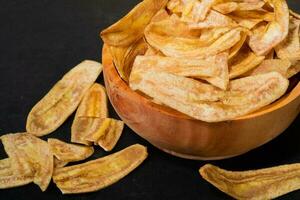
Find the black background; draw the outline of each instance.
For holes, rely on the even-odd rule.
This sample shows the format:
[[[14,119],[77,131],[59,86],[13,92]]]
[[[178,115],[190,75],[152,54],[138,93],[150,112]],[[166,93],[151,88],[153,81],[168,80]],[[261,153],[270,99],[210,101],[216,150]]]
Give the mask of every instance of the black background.
[[[99,32],[114,22],[129,11],[139,0],[37,0],[33,1],[23,0],[0,0],[0,134],[19,132],[25,131],[26,117],[33,105],[45,95],[52,85],[62,77],[69,69],[85,59],[101,60],[101,52],[102,42],[99,38]],[[36,185],[32,184],[14,189],[0,190],[0,199],[6,200],[39,199],[76,199],[80,200],[93,199],[105,200],[114,199],[231,199],[206,182],[199,176],[198,169],[207,162],[185,160],[168,155],[158,150],[139,137],[126,127],[121,138],[113,152],[117,151],[135,143],[140,143],[146,145],[149,151],[149,157],[139,168],[117,183],[105,189],[94,193],[75,195],[62,195],[52,182],[46,192],[42,193]],[[235,170],[255,169],[290,163],[300,162],[300,115],[285,132],[271,142],[257,149],[238,157],[220,161],[214,161],[210,162],[226,169]],[[48,136],[70,141],[70,128],[72,121],[72,115],[62,127]],[[300,199],[300,190],[279,198],[282,199]],[[298,0],[290,0],[288,5],[296,11],[300,11],[300,5]],[[108,154],[96,146],[96,153],[89,159],[94,159]],[[0,155],[2,159],[6,156],[2,146],[0,146]],[[110,107],[111,117],[118,117]],[[97,81],[103,83],[102,74]]]

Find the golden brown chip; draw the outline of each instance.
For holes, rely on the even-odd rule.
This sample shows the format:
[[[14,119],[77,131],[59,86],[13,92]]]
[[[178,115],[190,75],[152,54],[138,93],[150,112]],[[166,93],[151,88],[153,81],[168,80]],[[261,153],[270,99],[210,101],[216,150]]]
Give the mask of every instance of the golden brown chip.
[[[258,67],[253,70],[252,71],[250,74],[253,75],[267,73],[273,71],[275,71],[279,73],[283,76],[287,77],[287,74],[289,67],[290,69],[291,63],[288,59],[283,60],[279,59],[270,59],[268,60],[264,60]]]
[[[60,168],[65,166],[69,163],[68,162],[62,161],[58,159],[55,157],[54,158],[53,162],[54,164],[54,171],[56,168]]]
[[[26,130],[30,133],[37,136],[41,136],[46,135],[52,132],[58,128],[75,110],[80,102],[85,93],[91,86],[95,81],[102,70],[102,66],[100,63],[93,61],[84,61],[75,67],[71,70],[59,81],[53,87],[46,96],[35,105],[30,112],[27,119]]]
[[[230,62],[229,69],[229,78],[232,79],[240,76],[244,74],[257,66],[263,61],[265,57],[263,56],[257,56],[248,48],[243,48],[235,57],[234,56]]]
[[[105,44],[112,46],[121,46],[125,47],[131,45],[143,37],[143,32],[145,28],[150,22],[153,16],[160,10],[166,6],[168,0],[144,0],[136,6],[125,16],[120,20],[100,33]]]
[[[223,35],[229,32],[232,29],[229,27],[219,27],[215,28],[203,29],[201,30],[200,41],[202,43],[208,45],[212,44],[214,42]]]
[[[187,22],[197,23],[204,20],[208,14],[210,10],[210,9],[213,5],[215,0],[202,0],[201,2],[197,0],[190,0],[189,2],[184,4],[183,10],[182,13],[181,20]]]
[[[256,2],[244,2],[238,3],[238,7],[237,10],[245,11],[254,10],[258,10],[262,8],[265,4],[265,2],[263,1],[260,1]]]
[[[205,20],[197,23],[189,23],[189,27],[192,29],[202,29],[206,28],[225,27],[234,27],[238,25],[229,17],[213,10],[211,10],[208,14]]]
[[[292,62],[296,60],[300,60],[300,49],[299,32],[300,20],[294,19],[296,18],[291,18],[290,21],[289,27],[289,31],[288,35],[280,44],[275,47],[276,53],[277,56],[282,59],[288,59],[292,61]]]
[[[275,13],[264,11],[266,10],[238,10],[233,12],[228,16],[241,17],[239,18],[252,19],[258,19],[269,22],[273,22],[275,17],[274,14]]]
[[[230,30],[230,31],[223,35],[211,44],[209,46],[206,42],[196,38],[190,38],[176,37],[164,34],[162,35],[156,30],[153,29],[151,25],[150,25],[145,32],[145,35],[148,43],[155,48],[161,51],[166,55],[172,57],[176,57],[199,58],[204,58],[218,54],[229,49],[241,40],[241,33],[243,29],[238,28]]]
[[[107,118],[99,120],[98,125],[97,129],[92,130],[85,138],[88,141],[93,142],[98,145],[102,147],[105,151],[111,151],[114,147],[119,139],[122,133],[124,126],[124,122],[122,121],[109,118]]]
[[[263,31],[254,31],[249,40],[249,45],[254,52],[258,55],[264,55],[280,43],[287,37],[289,29],[289,12],[287,4],[285,0],[270,0],[267,2],[270,2],[274,8],[275,16],[275,20],[268,23],[268,25],[263,28]]]
[[[298,176],[300,164],[292,164],[256,170],[242,171],[230,171],[219,168],[210,164],[207,164],[200,168],[199,172],[204,179],[216,187],[220,190],[236,199],[260,200],[269,199],[273,199],[280,196],[296,190],[300,189],[300,185]]]
[[[134,58],[138,55],[142,55],[146,52],[147,46],[144,40],[140,38],[140,40],[136,42],[129,46],[121,47],[110,46],[109,48],[111,54],[113,58],[114,64],[119,74],[123,80],[127,82],[128,80],[129,75],[131,71],[132,64],[134,60]]]
[[[221,65],[227,65],[227,60],[223,61],[222,63],[218,62],[217,56],[214,57],[215,59],[206,60],[202,59],[196,59],[176,58],[172,57],[152,56],[137,56],[134,63],[133,67],[133,71],[140,70],[152,70],[166,72],[182,76],[197,78],[212,77],[217,76],[220,70]]]
[[[246,18],[245,18],[241,16],[229,15],[234,21],[238,23],[238,25],[243,27],[249,29],[249,30],[253,28],[258,24],[264,21],[263,20],[263,19]]]
[[[33,182],[39,186],[43,192],[46,190],[50,182],[52,176],[53,168],[53,155],[46,141],[44,141],[30,134],[26,133],[18,133],[14,134],[8,134],[1,137],[2,142],[7,153],[12,162],[16,158],[14,157],[24,156],[23,159],[30,165],[33,175]],[[22,177],[15,179],[24,182],[29,181],[30,177],[32,177],[32,174],[28,175],[28,174],[19,173],[16,177]],[[12,147],[16,148],[14,150],[10,149]],[[13,153],[10,151],[14,151]],[[15,176],[12,178],[16,178]]]
[[[106,92],[104,86],[101,85],[97,83],[95,83],[87,92],[84,96],[78,108],[72,125],[71,132],[71,142],[84,144],[89,145],[89,144],[84,138],[89,130],[89,126],[92,121],[96,118],[100,118],[100,119],[108,117],[107,100]],[[86,119],[89,118],[91,119]]]
[[[147,149],[141,145],[137,144],[129,147],[111,155],[91,161],[81,164],[68,167],[60,168],[55,170],[53,178],[54,182],[63,194],[78,193],[83,193],[96,191],[104,188],[118,181],[124,177],[132,171],[142,163],[146,159],[147,155]]]
[[[298,61],[290,67],[287,72],[287,78],[289,78],[299,73],[300,71],[300,61]]]
[[[85,146],[74,144],[67,143],[53,138],[49,138],[48,141],[48,143],[53,154],[58,160],[66,162],[71,162],[80,161],[85,159],[89,157],[93,154],[94,150],[94,148],[93,147]]]
[[[194,118],[200,120],[208,122],[214,122],[231,120],[257,110],[271,103],[283,95],[287,89],[289,83],[287,79],[277,72],[272,72],[264,74],[238,79],[230,82],[228,89],[228,91],[222,91],[215,88],[208,89],[210,85],[204,84],[191,79],[161,72],[157,72],[147,71],[148,72],[133,74],[130,78],[130,87],[134,90],[138,90],[153,98],[155,102],[159,102]]]

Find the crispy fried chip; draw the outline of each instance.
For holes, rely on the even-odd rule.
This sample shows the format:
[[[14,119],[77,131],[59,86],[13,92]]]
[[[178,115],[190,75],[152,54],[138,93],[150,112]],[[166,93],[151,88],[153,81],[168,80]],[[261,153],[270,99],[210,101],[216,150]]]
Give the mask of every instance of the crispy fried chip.
[[[131,45],[137,41],[142,38],[144,29],[150,22],[153,16],[160,10],[166,6],[168,0],[144,0],[131,10],[127,15],[117,22],[103,31],[101,33],[101,37],[105,43],[111,46],[121,46],[125,47]]]
[[[245,18],[241,16],[229,15],[234,21],[238,23],[238,25],[248,29],[252,29],[253,28],[258,24],[264,20],[262,19],[257,19]]]
[[[105,151],[111,151],[114,147],[119,139],[122,133],[124,126],[124,122],[122,121],[109,118],[107,118],[99,120],[97,128],[96,125],[95,127],[96,129],[93,130],[84,138],[88,141],[93,142],[98,145],[102,147]]]
[[[113,58],[114,64],[119,74],[123,80],[128,81],[129,74],[130,74],[133,61],[134,61],[135,56],[144,54],[147,48],[147,46],[144,40],[140,38],[140,40],[136,42],[129,46],[123,47],[121,47],[109,46],[110,52]]]
[[[241,33],[243,29],[238,28],[230,30],[225,34],[220,37],[215,41],[209,45],[204,40],[204,42],[199,39],[195,38],[186,38],[170,36],[165,34],[161,35],[158,30],[154,30],[151,25],[145,30],[145,35],[148,43],[155,48],[161,51],[166,55],[172,57],[176,57],[199,58],[204,58],[218,54],[229,49],[241,40]]]
[[[81,164],[68,167],[60,168],[55,170],[53,178],[54,182],[63,194],[78,193],[83,193],[96,191],[104,188],[118,181],[124,177],[132,171],[142,163],[146,159],[147,155],[147,150],[144,146],[136,144],[129,147],[123,150],[108,156],[91,161]]]
[[[37,136],[41,136],[46,135],[52,132],[58,128],[75,110],[80,102],[84,94],[95,81],[102,70],[102,66],[100,63],[93,61],[84,61],[75,67],[71,70],[58,82],[54,86],[45,97],[41,100],[33,107],[28,116],[27,121],[26,128],[27,132]]]
[[[46,190],[50,182],[52,176],[53,168],[53,156],[47,143],[44,141],[30,134],[26,133],[18,133],[14,134],[8,134],[1,137],[5,150],[9,156],[12,162],[15,156],[19,157],[21,155],[25,161],[30,165],[33,175],[33,182],[39,186],[43,192]],[[29,181],[30,177],[32,177],[32,174],[26,174],[20,173],[20,176],[12,177],[16,179],[16,181],[25,182]],[[10,148],[12,147],[16,148],[13,150]]]
[[[67,143],[53,138],[49,138],[48,141],[48,143],[53,154],[58,160],[66,162],[71,162],[80,161],[85,159],[89,157],[93,154],[94,150],[94,148],[93,147],[85,146],[74,144]]]
[[[152,56],[137,56],[134,63],[133,68],[134,71],[139,70],[153,70],[171,73],[176,75],[197,78],[210,77],[217,76],[220,68],[219,68],[222,64],[227,66],[227,61],[220,63],[217,59],[213,60],[194,59],[176,58],[172,57]]]
[[[60,168],[65,166],[69,163],[68,162],[62,161],[58,159],[55,157],[54,158],[53,162],[54,164],[54,171],[56,168]]]
[[[296,18],[291,18],[290,21],[289,28],[289,32],[287,37],[278,45],[275,48],[277,56],[282,59],[288,59],[292,61],[299,60],[300,60],[300,51],[299,32],[300,20],[294,19]]]
[[[275,14],[275,20],[270,22],[267,26],[264,27],[263,31],[254,31],[249,40],[249,45],[254,52],[258,55],[264,55],[284,40],[288,34],[289,28],[289,12],[287,4],[285,0],[270,0],[267,2],[269,2],[273,5]]]
[[[228,91],[223,92],[215,88],[208,88],[211,86],[191,79],[161,72],[161,73],[149,71],[148,72],[133,74],[130,78],[130,87],[134,90],[138,90],[153,98],[155,102],[159,102],[194,118],[200,120],[208,122],[213,122],[230,120],[245,115],[271,103],[283,95],[287,89],[289,83],[287,79],[277,72],[272,72],[265,74],[253,76],[235,80],[230,82]]]
[[[229,17],[213,10],[211,10],[208,14],[205,20],[197,23],[189,23],[189,27],[192,29],[202,29],[206,28],[225,27],[234,27],[238,25]]]
[[[299,73],[300,71],[300,61],[298,61],[288,69],[287,74],[287,78],[289,78]]]
[[[201,2],[197,0],[189,0],[188,3],[185,3],[183,9],[182,13],[181,20],[187,22],[197,23],[204,20],[208,14],[215,1],[216,0],[202,0]]]
[[[108,116],[107,99],[106,92],[104,86],[101,85],[97,83],[96,83],[88,90],[79,106],[74,119],[71,130],[71,142],[84,144],[88,145],[91,144],[84,139],[84,138],[90,130],[90,126],[92,125],[94,120],[100,119],[109,117]]]
[[[243,46],[246,40],[248,35],[247,36],[247,32],[243,32],[241,35],[241,37],[240,41],[233,46],[230,50],[229,52],[229,56],[228,58],[230,59],[234,57],[240,50]]]
[[[263,61],[265,57],[263,56],[256,56],[250,49],[245,47],[234,57],[232,59],[230,62],[229,69],[229,78],[232,79],[240,76],[249,71],[257,66]]]
[[[267,60],[264,60],[258,67],[251,71],[250,75],[253,75],[267,73],[273,71],[275,71],[279,73],[283,76],[287,77],[287,74],[289,67],[290,69],[291,63],[288,59],[283,60],[279,59],[271,59]]]
[[[211,164],[207,164],[200,168],[199,172],[204,179],[213,185],[220,190],[236,199],[260,200],[261,199],[273,199],[280,196],[296,190],[300,189],[300,185],[298,176],[300,164],[292,164],[256,170],[242,171],[228,171],[212,165]]]

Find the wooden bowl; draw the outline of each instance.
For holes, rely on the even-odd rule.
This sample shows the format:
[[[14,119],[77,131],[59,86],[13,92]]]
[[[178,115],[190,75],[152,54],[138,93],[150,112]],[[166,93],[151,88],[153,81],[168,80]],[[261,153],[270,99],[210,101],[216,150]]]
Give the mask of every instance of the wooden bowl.
[[[114,66],[112,58],[106,46],[103,47],[102,58],[104,69],[104,79],[109,99],[118,114],[121,118],[132,130],[155,146],[164,151],[173,155],[189,159],[210,160],[227,158],[239,155],[262,145],[276,137],[286,129],[294,120],[300,111],[300,82],[290,92],[274,103],[256,112],[240,118],[228,121],[213,123],[209,123],[193,119],[172,109],[155,104],[140,94],[131,90],[127,84],[120,78]]]

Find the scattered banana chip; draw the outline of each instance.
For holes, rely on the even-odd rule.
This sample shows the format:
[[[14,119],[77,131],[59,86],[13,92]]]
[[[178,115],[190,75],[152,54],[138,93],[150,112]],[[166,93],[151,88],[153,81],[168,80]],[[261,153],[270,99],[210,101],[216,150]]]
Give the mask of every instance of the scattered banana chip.
[[[98,145],[102,147],[105,151],[110,151],[113,149],[120,137],[124,127],[124,122],[117,120],[109,118],[104,118],[106,119],[99,119],[97,124],[98,125],[93,127],[96,129],[92,129],[89,134],[84,138],[88,141],[93,142]]]
[[[147,45],[142,38],[135,43],[127,47],[119,47],[111,46],[109,47],[111,55],[112,55],[114,63],[116,67],[119,74],[123,80],[127,82],[128,80],[129,75],[131,71],[131,67],[135,57],[138,55],[141,55],[145,53],[147,49]]]
[[[252,69],[256,67],[261,63],[262,63],[265,57],[263,56],[257,56],[248,48],[243,48],[235,57],[234,56],[230,62],[229,69],[229,78],[232,79],[240,76],[244,74]]]
[[[140,3],[131,11],[124,17],[113,25],[106,29],[101,32],[101,37],[105,43],[111,46],[117,46],[117,47],[121,46],[123,47],[130,46],[143,37],[143,32],[145,28],[150,22],[153,16],[160,10],[166,6],[168,0],[145,0]]]
[[[231,196],[236,199],[262,200],[267,199],[273,199],[280,196],[296,190],[300,189],[300,185],[298,176],[300,167],[300,164],[295,164],[283,165],[275,167],[257,170],[241,171],[233,172],[235,171],[228,171],[217,167],[210,164],[207,164],[200,168],[199,172],[204,179],[216,187],[223,192]]]
[[[74,112],[84,95],[84,94],[91,86],[95,81],[102,70],[102,66],[100,63],[93,61],[88,61],[88,60],[81,63],[68,72],[60,81],[56,83],[46,96],[35,105],[30,112],[27,119],[26,129],[28,133],[30,133],[36,136],[41,136],[46,135],[54,131]]]
[[[287,4],[285,0],[269,0],[269,1],[274,8],[275,16],[275,21],[271,20],[271,22],[267,24],[269,25],[263,27],[263,29],[257,29],[260,31],[253,31],[253,33],[250,37],[249,41],[249,45],[254,52],[258,55],[264,55],[280,43],[287,37],[289,29],[289,10]]]
[[[60,168],[55,170],[53,178],[54,182],[57,186],[62,192],[64,194],[79,193],[83,193],[96,191],[115,183],[128,174],[141,164],[145,160],[147,156],[147,151],[145,147],[141,145],[136,144],[126,148],[118,152],[108,156],[91,161],[81,164],[68,167]]]
[[[86,136],[89,132],[91,126],[92,128],[94,123],[95,122],[99,119],[106,118],[108,117],[107,98],[106,93],[104,86],[101,85],[97,83],[95,83],[87,92],[84,96],[83,99],[78,108],[72,125],[71,132],[71,142],[84,144],[89,145],[91,144],[83,138]]]
[[[196,0],[191,0],[191,1],[185,4],[182,5],[184,5],[182,14],[181,19],[182,21],[187,22],[197,23],[206,19],[206,16],[209,15],[210,8],[213,6],[215,0],[202,0],[201,2]]]
[[[15,162],[17,156],[18,157],[22,156],[23,162],[27,163],[31,168],[29,173],[25,170],[13,171],[16,173],[6,180],[11,180],[10,185],[22,185],[26,183],[31,182],[32,178],[34,183],[40,187],[42,191],[45,191],[50,183],[53,171],[53,155],[46,141],[44,141],[30,134],[26,133],[17,133],[15,134],[9,134],[1,136],[1,139],[4,146],[5,150],[9,157],[12,166],[20,164]]]
[[[94,149],[93,147],[85,146],[74,144],[67,143],[53,138],[49,138],[48,141],[51,151],[56,158],[61,161],[67,162],[71,162],[80,161],[85,159],[89,157],[94,153]],[[60,162],[59,165],[62,165]]]
[[[130,87],[134,90],[138,90],[153,98],[155,102],[161,102],[161,104],[168,106],[196,119],[208,122],[214,122],[230,120],[245,115],[271,103],[283,95],[287,90],[289,83],[287,79],[277,72],[272,72],[264,74],[238,79],[230,82],[227,92],[213,88],[210,90],[208,89],[210,85],[199,82],[195,80],[166,73],[160,72],[146,71],[148,72],[142,73],[132,74],[130,81]]]
[[[287,73],[289,68],[291,67],[291,62],[287,59],[283,60],[279,59],[271,59],[269,60],[265,60],[256,68],[250,73],[252,75],[261,74],[270,72],[275,71],[281,74],[282,74],[282,76],[288,77]]]

